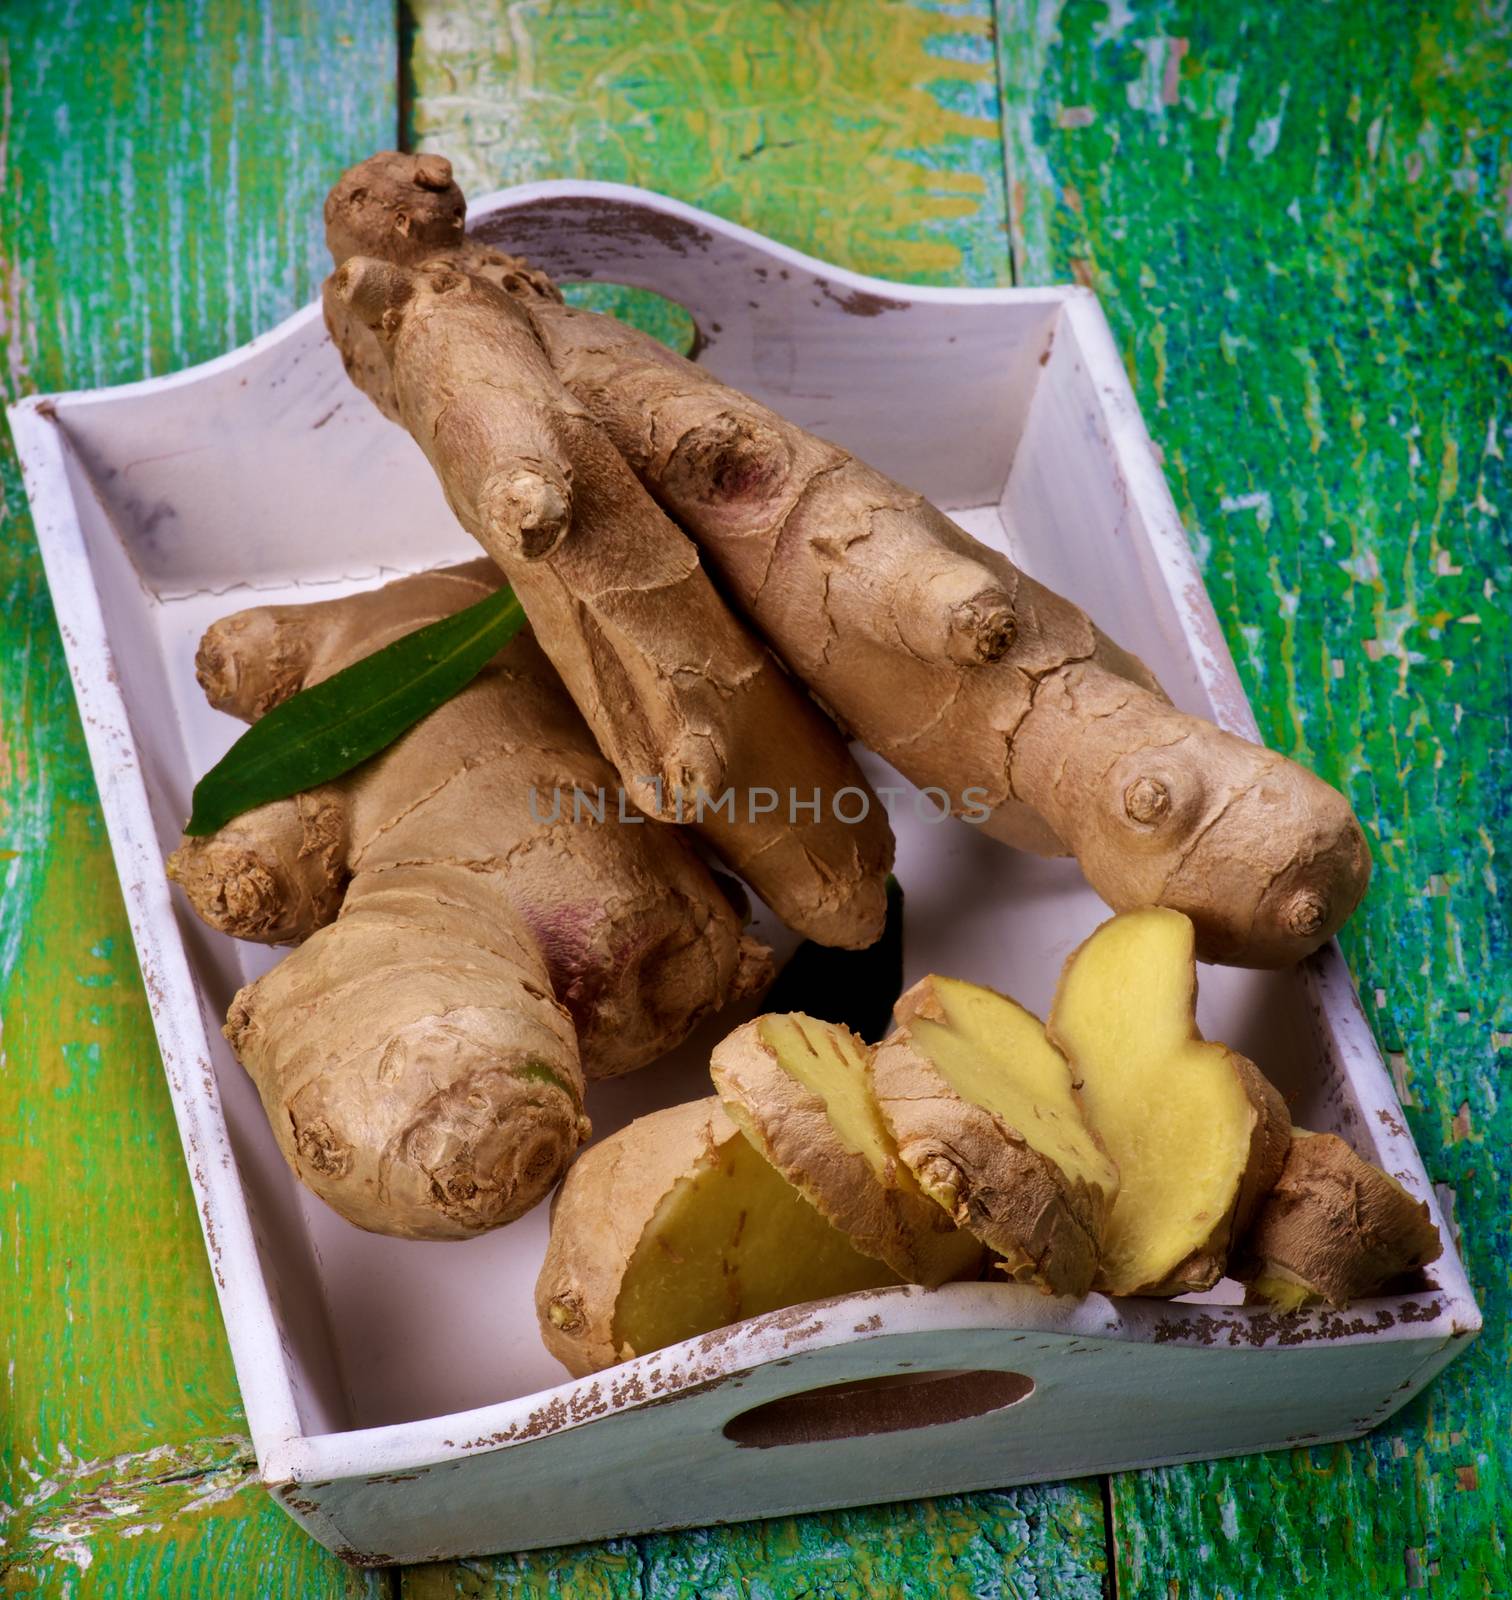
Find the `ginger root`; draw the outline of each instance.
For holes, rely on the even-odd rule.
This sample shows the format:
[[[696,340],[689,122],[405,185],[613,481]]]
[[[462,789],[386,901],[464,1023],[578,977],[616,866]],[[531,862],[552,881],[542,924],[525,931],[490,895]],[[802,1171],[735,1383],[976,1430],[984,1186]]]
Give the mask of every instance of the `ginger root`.
[[[712,1097],[644,1116],[584,1153],[571,1169],[553,1208],[550,1244],[537,1282],[536,1303],[542,1339],[575,1377],[755,1315],[814,1300],[895,1283],[897,1277],[880,1262],[860,1252],[757,1152]]]
[[[242,815],[210,838],[186,840],[168,866],[203,921],[236,937],[270,943],[297,942],[336,917],[353,876],[428,862],[438,891],[482,876],[515,909],[540,948],[553,992],[572,1017],[588,1077],[608,1077],[639,1068],[675,1046],[709,1013],[764,986],[771,968],[766,948],[741,935],[736,911],[678,830],[616,820],[611,802],[597,821],[597,795],[613,788],[613,774],[529,634],[515,641],[475,682],[377,758],[340,781]],[[399,636],[480,600],[501,583],[494,564],[480,559],[330,601],[246,609],[212,624],[200,644],[196,671],[212,705],[248,720]]]
[[[1437,1257],[1441,1245],[1424,1208],[1335,1137],[1290,1130],[1280,1096],[1248,1060],[1196,1033],[1194,929],[1181,913],[1155,908],[1113,917],[1067,960],[1048,1029],[1015,1002],[971,982],[928,976],[898,1001],[898,1032],[870,1051],[845,1028],[796,1013],[761,1016],[726,1037],[710,1060],[718,1097],[645,1116],[584,1155],[569,1173],[557,1202],[535,1302],[544,1343],[577,1376],[769,1310],[908,1280],[933,1286],[979,1274],[985,1244],[1012,1278],[1053,1293],[1169,1296],[1211,1288],[1227,1267],[1283,1311],[1324,1301],[1340,1306]]]
[[[224,1032],[258,1090],[280,1148],[296,1176],[346,1219],[367,1230],[411,1238],[462,1239],[514,1219],[545,1197],[591,1129],[583,1110],[584,1082],[572,1020],[556,1000],[540,948],[488,861],[519,839],[493,820],[496,801],[523,802],[498,769],[510,752],[499,738],[491,699],[509,700],[508,667],[492,668],[378,758],[337,783],[246,813],[215,836],[186,840],[168,867],[211,925],[260,938],[307,938],[299,948],[233,998]],[[298,633],[318,633],[313,606],[280,636],[275,619],[242,615],[200,656],[217,698],[267,706],[285,693],[278,674],[299,659]],[[557,695],[527,635],[503,654],[547,696]],[[472,817],[486,819],[464,854],[447,848]],[[271,629],[284,645],[255,660]],[[324,602],[327,618],[345,602]],[[477,766],[460,758],[472,746]]]
[[[1392,1280],[1437,1260],[1443,1244],[1424,1204],[1413,1199],[1394,1178],[1356,1154],[1340,1137],[1294,1128],[1282,1175],[1265,1199],[1232,1264],[1230,1273],[1248,1285],[1250,1299],[1265,1301],[1286,1312],[1322,1303],[1341,1309],[1382,1290]]]
[[[1158,902],[1192,917],[1202,959],[1255,966],[1285,966],[1317,948],[1349,918],[1369,882],[1370,850],[1346,800],[1299,765],[1171,707],[1146,668],[1102,635],[1084,614],[970,536],[919,496],[614,319],[566,307],[545,275],[465,234],[465,205],[443,157],[381,154],[345,174],[327,205],[328,237],[337,262],[361,251],[410,266],[423,259],[495,283],[523,306],[563,382],[665,509],[698,544],[734,601],[839,722],[918,785],[946,791],[958,812],[986,806],[990,833],[1017,848],[1075,855],[1094,888],[1118,911]],[[371,335],[327,294],[328,316],[353,378],[394,415]]]
[[[930,975],[905,992],[894,1009],[900,1028],[875,1049],[870,1062],[871,1087],[901,1159],[927,1193],[1000,1258],[993,1264],[1017,1281],[1035,1284],[1047,1293],[1082,1296],[1090,1289],[1098,1265],[1102,1232],[1119,1187],[1118,1171],[1086,1124],[1066,1060],[1048,1040],[1040,1020],[1006,997],[974,984]]]
[[[765,981],[768,952],[741,936],[735,911],[677,829],[583,820],[551,814],[551,796],[607,786],[613,774],[530,635],[522,633],[465,689],[374,759],[333,784],[244,814],[213,837],[185,840],[169,868],[208,923],[244,938],[306,942],[233,1000],[225,1032],[259,1090],[281,1149],[300,1179],[355,1225],[410,1238],[463,1238],[516,1218],[546,1196],[587,1134],[582,1061],[595,1077],[637,1068],[680,1041],[702,1017]],[[480,562],[339,600],[247,610],[211,627],[199,652],[199,674],[213,703],[251,717],[393,637],[479,599],[500,581],[491,563]]]
[[[1222,1044],[1205,1042],[1195,1027],[1195,935],[1191,920],[1173,909],[1153,908],[1114,916],[1071,955],[1063,971],[1048,1023],[1049,1038],[1069,1059],[1088,1121],[1117,1167],[1120,1186],[1108,1218],[1095,1286],[1113,1295],[1174,1295],[1210,1288],[1224,1274],[1228,1253],[1281,1173],[1289,1139],[1289,1120],[1281,1096],[1252,1063]]]
[[[545,1197],[590,1129],[582,1108],[583,1082],[571,1021],[554,1000],[535,942],[511,908],[487,887],[455,874],[443,887],[424,864],[354,878],[340,917],[233,999],[224,1032],[256,1085],[283,1154],[301,1180],[346,1219],[370,1231],[410,1238],[461,1239],[517,1218]]]
[[[924,1192],[900,1156],[873,1097],[867,1077],[867,1048],[845,1027],[796,1014],[761,1016],[730,1034],[714,1049],[709,1070],[726,1111],[760,1153],[863,1253],[884,1262],[902,1278],[932,1287],[952,1279],[977,1275],[984,1254],[978,1241],[961,1231]]]
[[[347,348],[348,371],[410,431],[432,464],[461,523],[501,565],[570,692],[636,805],[650,815],[687,821],[790,927],[819,943],[864,948],[881,934],[893,840],[885,816],[837,730],[730,610],[701,567],[695,547],[652,500],[598,425],[562,385],[517,294],[542,297],[538,284],[465,243],[454,199],[437,187],[436,157],[377,156],[342,178],[327,205],[328,236],[337,265],[324,295],[335,338]]]
[[[414,155],[391,151],[375,155],[345,171],[329,191],[324,204],[326,245],[337,268],[352,256],[374,256],[404,267],[435,259],[454,269],[480,273],[511,293],[561,300],[555,285],[521,259],[500,253],[465,236],[465,202],[446,158],[431,154]],[[334,276],[327,278],[322,291],[324,318],[350,378],[391,421],[402,424],[389,365],[377,336],[336,291]]]
[[[554,365],[653,493],[697,542],[732,597],[789,665],[849,730],[917,785],[945,790],[957,811],[986,806],[988,833],[1020,849],[1074,854],[1091,884],[1116,910],[1158,902],[1186,912],[1197,925],[1202,958],[1255,966],[1287,965],[1319,946],[1352,914],[1369,880],[1369,849],[1345,798],[1302,767],[1171,706],[1146,668],[1106,638],[1078,608],[1041,586],[925,501],[834,445],[819,439],[631,328],[526,290],[522,294]]]

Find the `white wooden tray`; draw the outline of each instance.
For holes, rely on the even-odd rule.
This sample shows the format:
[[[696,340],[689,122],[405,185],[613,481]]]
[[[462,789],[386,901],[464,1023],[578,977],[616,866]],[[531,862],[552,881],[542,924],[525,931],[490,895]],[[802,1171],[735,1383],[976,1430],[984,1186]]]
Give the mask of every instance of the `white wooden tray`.
[[[1343,1438],[1369,1429],[1403,1404],[1478,1330],[1479,1316],[1452,1244],[1419,1294],[1285,1318],[1240,1307],[1231,1283],[1198,1302],[1057,1301],[1009,1284],[886,1290],[773,1315],[572,1382],[538,1343],[530,1304],[547,1211],[466,1244],[408,1243],[359,1233],[298,1187],[274,1147],[256,1095],[218,1033],[231,992],[274,957],[204,930],[170,892],[162,867],[187,812],[192,784],[239,731],[205,706],[191,672],[195,641],[211,618],[253,601],[313,598],[472,554],[416,448],[349,386],[313,306],[238,352],[163,380],[23,401],[11,416],[258,1458],[271,1491],[318,1540],[359,1563],[421,1560],[960,1490]],[[597,278],[661,291],[694,314],[709,368],[925,492],[1039,578],[1073,597],[1153,667],[1176,702],[1249,736],[1255,727],[1098,304],[1085,290],[921,290],[861,278],[647,191],[560,182],[504,190],[473,207],[473,226],[567,281]],[[1063,957],[1106,913],[1072,864],[1018,856],[963,823],[925,824],[906,800],[894,812],[908,902],[907,981],[934,969],[1000,986],[1043,1011]],[[1286,1093],[1299,1123],[1340,1133],[1424,1200],[1450,1241],[1339,952],[1332,945],[1290,974],[1204,970],[1201,1026],[1253,1057]],[[600,1136],[645,1110],[708,1092],[707,1052],[727,1016],[662,1065],[592,1089],[589,1108]]]

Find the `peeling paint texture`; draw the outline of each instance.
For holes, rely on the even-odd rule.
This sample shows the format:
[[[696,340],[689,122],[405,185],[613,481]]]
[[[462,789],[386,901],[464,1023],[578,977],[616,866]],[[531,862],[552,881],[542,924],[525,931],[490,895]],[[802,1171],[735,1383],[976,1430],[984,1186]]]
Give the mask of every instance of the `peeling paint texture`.
[[[311,297],[322,273],[319,200],[342,165],[395,141],[447,151],[470,190],[564,175],[643,183],[865,273],[928,283],[1084,282],[1101,295],[1266,738],[1346,788],[1374,839],[1378,877],[1344,944],[1438,1191],[1457,1224],[1488,1329],[1429,1391],[1368,1440],[1251,1459],[378,1573],[354,1573],[309,1541],[258,1486],[82,739],[8,440],[0,444],[0,879],[0,1592],[6,1595],[540,1597],[623,1600],[1104,1597],[1478,1596],[1508,1593],[1511,1124],[1499,1078],[1512,1064],[1512,946],[1508,926],[1512,511],[1512,17],[1496,0],[1234,0],[411,0],[399,7],[348,0],[30,0],[0,25],[0,377],[6,394],[113,383],[171,370],[243,342]],[[687,322],[664,304],[596,285],[585,292],[685,344]]]
[[[21,1596],[298,1594],[315,1600],[370,1592],[368,1584],[310,1542],[257,1485],[231,1365],[109,848],[8,433],[0,441],[0,841],[4,904],[0,935],[0,1594]],[[0,382],[7,400],[26,392],[127,382],[208,358],[270,326],[312,296],[322,271],[320,198],[339,167],[393,137],[396,113],[392,19],[363,4],[147,3],[32,1],[7,7],[0,29]]]

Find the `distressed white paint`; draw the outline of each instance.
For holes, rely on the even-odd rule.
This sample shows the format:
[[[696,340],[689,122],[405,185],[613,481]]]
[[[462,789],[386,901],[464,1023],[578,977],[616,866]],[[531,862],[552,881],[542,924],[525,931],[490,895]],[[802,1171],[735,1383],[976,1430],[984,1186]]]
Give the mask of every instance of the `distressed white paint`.
[[[311,308],[244,350],[166,380],[22,403],[11,414],[261,1469],[284,1505],[324,1543],[368,1558],[425,1559],[1241,1452],[1363,1432],[1406,1401],[1475,1331],[1479,1317],[1453,1252],[1434,1267],[1431,1293],[1283,1321],[1235,1305],[1232,1284],[1196,1304],[1051,1300],[1009,1284],[889,1291],[766,1319],[572,1383],[542,1350],[529,1301],[545,1238],[545,1209],[470,1244],[413,1243],[360,1234],[295,1184],[217,1027],[232,990],[275,957],[206,932],[170,895],[162,872],[194,781],[238,731],[204,706],[191,672],[194,642],[209,619],[252,597],[313,598],[470,552],[417,450],[350,390]],[[1101,312],[1083,289],[960,291],[902,288],[829,267],[677,203],[613,185],[544,184],[503,192],[474,207],[474,226],[567,279],[597,277],[654,289],[688,305],[707,340],[710,368],[926,491],[1044,580],[1077,596],[1112,634],[1147,658],[1178,701],[1244,733],[1255,727]],[[1072,864],[1016,856],[963,825],[918,821],[906,790],[895,820],[909,905],[909,978],[933,967],[996,984],[1043,1009],[1062,959],[1105,913]],[[1331,946],[1294,973],[1204,972],[1201,1023],[1262,1063],[1309,1126],[1337,1129],[1438,1211],[1339,952]],[[820,1385],[892,1373],[977,1367],[1026,1373],[1035,1391],[1004,1411],[924,1428],[761,1450],[736,1447],[721,1429],[753,1404]],[[706,1055],[726,1016],[655,1070],[594,1087],[591,1108],[600,1136],[645,1110],[707,1091]]]

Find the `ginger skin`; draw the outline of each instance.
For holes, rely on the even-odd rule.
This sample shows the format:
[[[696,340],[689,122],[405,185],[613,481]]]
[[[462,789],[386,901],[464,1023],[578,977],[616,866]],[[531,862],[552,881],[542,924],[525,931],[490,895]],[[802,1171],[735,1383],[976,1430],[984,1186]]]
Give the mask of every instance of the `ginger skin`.
[[[431,864],[437,887],[470,896],[475,879],[514,908],[542,953],[552,991],[574,1020],[586,1075],[603,1078],[635,1069],[673,1048],[706,1014],[764,985],[771,968],[766,948],[744,937],[730,902],[677,829],[616,822],[611,805],[602,823],[573,815],[573,793],[612,789],[613,775],[532,639],[522,634],[473,684],[373,761],[334,784],[247,813],[207,839],[186,840],[169,865],[202,920],[237,937],[274,944],[302,940],[335,917],[354,877],[417,861]],[[496,567],[481,559],[335,600],[304,605],[255,607],[220,620],[207,630],[197,658],[198,675],[212,705],[248,719],[395,638],[475,602],[500,585]]]
[[[486,807],[491,800],[487,759],[426,801],[424,788],[357,779],[247,813],[216,837],[186,841],[169,866],[206,920],[268,935],[311,936],[269,973],[240,990],[231,1003],[224,1032],[258,1090],[282,1153],[300,1179],[347,1220],[368,1230],[410,1238],[462,1239],[519,1217],[547,1194],[590,1129],[583,1111],[584,1083],[572,1021],[554,997],[539,945],[490,874],[450,860],[427,812]],[[415,804],[389,807],[382,831],[362,803],[401,791]],[[386,754],[390,775],[406,763],[405,743],[423,744],[430,718]],[[478,709],[476,694],[466,691],[447,707],[459,720]]]
[[[1248,1300],[1268,1301],[1284,1312],[1324,1304],[1340,1309],[1380,1292],[1394,1279],[1432,1263],[1442,1252],[1442,1242],[1424,1204],[1414,1200],[1394,1178],[1357,1155],[1341,1138],[1294,1128],[1285,1166],[1238,1250],[1231,1273],[1249,1286]]]
[[[1319,946],[1352,914],[1368,882],[1370,859],[1364,836],[1343,796],[1300,766],[1171,707],[1148,670],[1105,637],[1082,612],[970,537],[927,501],[615,320],[531,295],[527,306],[555,366],[649,488],[696,541],[736,602],[842,724],[916,784],[943,789],[963,811],[968,790],[991,811],[986,830],[1007,844],[1045,854],[1074,853],[1090,883],[1116,911],[1161,903],[1193,917],[1203,959],[1255,966],[1286,966]]]
[[[374,156],[341,181],[326,212],[333,251],[355,246],[397,262],[427,251],[507,289],[528,312],[557,372],[664,508],[693,537],[736,603],[841,724],[919,785],[944,789],[960,811],[980,799],[992,812],[986,829],[1004,842],[1043,854],[1074,853],[1092,885],[1116,911],[1163,903],[1193,918],[1202,959],[1254,966],[1286,966],[1317,948],[1351,916],[1368,883],[1371,855],[1345,798],[1300,766],[1171,707],[1146,669],[1097,631],[1085,615],[968,535],[922,498],[614,319],[564,306],[543,274],[465,234],[465,206],[442,157]],[[368,359],[338,332],[350,366]]]
[[[324,215],[327,247],[337,268],[353,255],[378,256],[400,266],[413,266],[434,258],[455,269],[481,273],[509,292],[559,300],[561,296],[549,279],[518,258],[504,255],[465,237],[465,200],[452,179],[451,164],[442,156],[383,152],[345,171],[326,196]],[[322,291],[325,320],[351,380],[392,422],[401,422],[388,363],[376,334],[353,312],[328,277]]]
[[[398,160],[416,204],[378,204],[385,174],[364,162],[361,205],[349,213],[338,202],[354,188],[349,173],[328,204],[328,237],[341,264],[326,285],[325,303],[351,375],[415,437],[436,471],[455,513],[507,574],[563,680],[636,805],[652,816],[684,819],[795,930],[820,943],[863,948],[882,932],[892,840],[885,816],[834,726],[735,617],[701,568],[695,547],[657,506],[583,407],[563,388],[517,295],[538,292],[502,258],[481,271],[482,250],[453,259],[434,254],[408,264],[425,242],[462,235],[444,205],[434,218],[424,207],[439,194],[425,177],[427,157]],[[393,228],[399,215],[408,219],[403,236],[378,234],[386,256],[342,255],[366,229]],[[847,822],[836,816],[835,796],[856,790],[867,805],[863,821]],[[749,799],[761,789],[778,796],[777,809],[758,816]],[[711,803],[731,791],[736,818]],[[857,814],[861,803],[848,796],[842,814]],[[370,380],[380,358],[384,381]]]
[[[408,1238],[464,1239],[523,1215],[549,1193],[590,1128],[582,1109],[583,1083],[571,1021],[554,1000],[536,943],[507,903],[469,883],[452,881],[444,897],[427,867],[400,867],[355,878],[340,916],[233,999],[224,1032],[258,1089],[283,1154],[299,1178],[347,1220],[366,1230]]]

